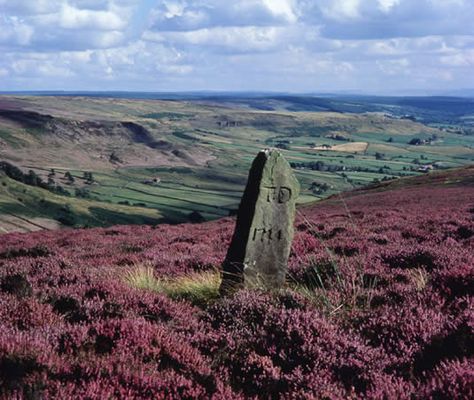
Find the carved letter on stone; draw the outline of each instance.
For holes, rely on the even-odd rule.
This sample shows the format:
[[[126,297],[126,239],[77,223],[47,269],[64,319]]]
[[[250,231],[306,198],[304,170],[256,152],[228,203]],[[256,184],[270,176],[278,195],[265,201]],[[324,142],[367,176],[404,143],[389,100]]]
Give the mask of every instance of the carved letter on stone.
[[[278,194],[278,202],[281,203],[286,203],[291,200],[292,192],[290,188],[286,187],[280,187]]]

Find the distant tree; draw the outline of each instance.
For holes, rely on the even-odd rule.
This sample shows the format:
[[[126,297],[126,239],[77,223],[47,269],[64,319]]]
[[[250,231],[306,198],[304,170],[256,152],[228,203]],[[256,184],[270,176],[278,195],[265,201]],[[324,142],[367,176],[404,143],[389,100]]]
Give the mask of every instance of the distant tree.
[[[71,195],[70,192],[65,189],[61,186],[60,185],[56,185],[54,189],[54,191],[58,194],[65,196],[69,196]]]
[[[392,143],[393,142],[393,138],[391,136],[387,141],[387,142]]]
[[[69,184],[75,183],[74,182],[75,180],[71,173],[68,171],[64,174],[64,178],[66,178]]]
[[[94,182],[94,180],[92,172],[84,172],[83,174],[83,178],[86,182],[86,183],[90,184]]]
[[[422,139],[418,138],[414,138],[412,139],[407,143],[410,145],[420,145],[424,143],[424,141]]]
[[[90,198],[90,193],[87,189],[83,188],[76,188],[75,191],[75,196],[79,198]]]
[[[122,161],[119,157],[115,152],[112,152],[109,158],[109,161],[113,163],[121,163]]]
[[[25,176],[24,184],[25,183],[32,186],[39,186],[42,181],[40,177],[32,170],[28,170],[28,175]]]
[[[313,181],[310,186],[309,189],[315,194],[321,194],[325,192],[330,189],[330,185],[324,182]]]
[[[0,162],[0,169],[4,171],[6,175],[12,179],[17,181],[24,182],[25,176],[25,174],[17,167],[7,162]]]
[[[375,154],[375,158],[378,160],[382,160],[385,159],[385,155],[384,153],[376,152]]]
[[[33,170],[29,170],[27,174],[23,173],[19,168],[15,166],[5,162],[0,162],[0,170],[3,170],[6,174],[10,178],[31,186],[36,186],[50,191],[56,193],[63,195],[70,196],[69,192],[60,186],[56,184],[52,176],[52,171],[48,175],[48,179],[45,183]],[[26,189],[23,189],[23,192],[26,193]]]

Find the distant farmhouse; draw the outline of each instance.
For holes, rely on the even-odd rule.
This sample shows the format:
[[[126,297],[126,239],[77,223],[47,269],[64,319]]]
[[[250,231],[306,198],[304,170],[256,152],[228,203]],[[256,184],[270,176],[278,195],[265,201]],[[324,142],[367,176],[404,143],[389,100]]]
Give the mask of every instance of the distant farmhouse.
[[[161,178],[157,177],[155,177],[151,179],[144,180],[141,182],[142,184],[151,185],[157,185],[161,182]]]

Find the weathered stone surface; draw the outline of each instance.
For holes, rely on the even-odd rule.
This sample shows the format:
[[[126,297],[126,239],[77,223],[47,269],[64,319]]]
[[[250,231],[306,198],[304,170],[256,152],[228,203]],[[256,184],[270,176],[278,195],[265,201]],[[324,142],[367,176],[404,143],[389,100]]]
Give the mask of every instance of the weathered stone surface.
[[[223,281],[221,287],[221,293],[226,293],[240,287],[262,287],[268,289],[276,289],[284,285],[287,269],[287,263],[294,233],[293,229],[296,199],[299,193],[299,185],[288,163],[278,150],[266,149],[259,153],[253,163],[249,175],[247,185],[240,203],[236,226],[230,247],[223,265]]]

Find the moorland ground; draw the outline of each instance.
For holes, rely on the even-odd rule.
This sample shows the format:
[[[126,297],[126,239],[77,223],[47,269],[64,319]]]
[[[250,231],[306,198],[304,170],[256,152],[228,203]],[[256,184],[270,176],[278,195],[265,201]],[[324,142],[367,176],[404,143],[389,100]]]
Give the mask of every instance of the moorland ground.
[[[473,167],[380,183],[377,187],[334,196],[315,205],[302,206],[298,213],[287,287],[275,293],[243,290],[228,298],[218,298],[219,269],[229,243],[235,221],[231,218],[200,224],[125,226],[76,230],[5,234],[0,243],[0,399],[23,398],[99,399],[110,398],[230,399],[302,398],[353,399],[470,399],[474,396],[473,375],[474,316],[472,298],[474,258],[474,171]]]

